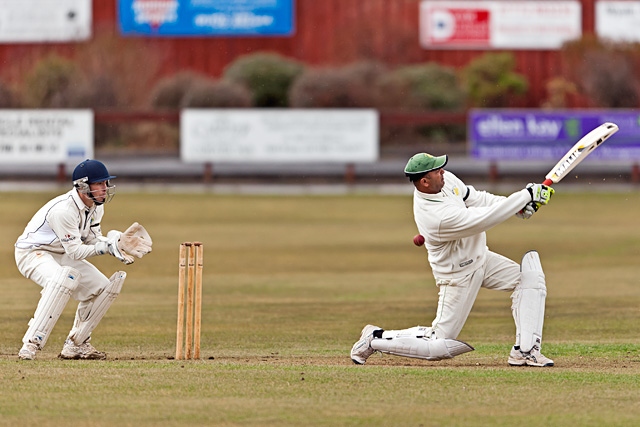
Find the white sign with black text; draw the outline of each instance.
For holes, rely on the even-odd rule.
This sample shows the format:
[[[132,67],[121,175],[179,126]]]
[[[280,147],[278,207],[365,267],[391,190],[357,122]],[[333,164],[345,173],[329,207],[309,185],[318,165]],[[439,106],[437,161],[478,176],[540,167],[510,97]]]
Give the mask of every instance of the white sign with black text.
[[[640,42],[640,1],[603,1],[601,0],[596,2],[595,9],[595,27],[596,35],[600,38],[607,39],[619,42]]]
[[[379,157],[379,119],[377,110],[369,109],[224,109],[186,109],[181,112],[180,127],[181,131],[181,159],[186,162],[354,162],[375,162]]]
[[[7,43],[71,42],[90,40],[92,29],[92,0],[2,0],[0,10],[0,42]]]
[[[93,157],[94,118],[92,110],[0,110],[0,164],[58,164],[73,160],[81,161]]]

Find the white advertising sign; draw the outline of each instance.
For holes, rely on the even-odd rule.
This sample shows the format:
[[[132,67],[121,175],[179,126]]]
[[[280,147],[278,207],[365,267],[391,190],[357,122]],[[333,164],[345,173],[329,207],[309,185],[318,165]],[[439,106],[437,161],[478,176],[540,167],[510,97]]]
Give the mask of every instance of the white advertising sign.
[[[81,161],[93,157],[93,110],[0,110],[0,164],[16,163],[31,164],[58,164],[73,160]]]
[[[581,3],[576,0],[509,1],[505,0],[487,1],[457,1],[423,0],[420,5],[420,42],[423,47],[429,49],[551,49],[560,49],[564,42],[580,38],[582,33]]]
[[[92,16],[92,0],[2,0],[0,10],[0,43],[43,42],[87,41],[91,36]]]
[[[181,131],[181,159],[186,162],[370,162],[378,160],[379,146],[379,124],[377,110],[361,109],[356,110],[324,109],[297,110],[283,109],[272,110],[230,109],[186,109],[181,112],[180,127]]]
[[[595,30],[598,37],[615,41],[628,42],[640,42],[640,1],[597,1],[595,7]]]

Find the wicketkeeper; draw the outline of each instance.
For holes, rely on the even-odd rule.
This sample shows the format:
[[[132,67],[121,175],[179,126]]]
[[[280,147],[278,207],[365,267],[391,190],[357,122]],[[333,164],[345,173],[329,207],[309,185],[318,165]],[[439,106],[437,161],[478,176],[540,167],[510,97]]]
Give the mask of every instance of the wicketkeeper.
[[[74,322],[59,357],[66,359],[105,359],[106,355],[90,345],[91,334],[120,292],[126,277],[125,271],[118,271],[108,278],[86,259],[98,255],[110,254],[126,264],[134,263],[134,257],[141,258],[152,250],[152,240],[144,228],[136,222],[124,232],[115,230],[109,231],[106,237],[101,234],[101,223],[104,212],[103,204],[111,200],[115,192],[115,185],[110,185],[113,178],[101,161],[87,159],[81,163],[72,171],[73,188],[66,193],[52,199],[36,212],[15,244],[15,257],[18,269],[26,277],[42,287],[40,299],[23,340],[23,345],[18,354],[19,359],[34,360],[37,352],[43,348],[57,321],[71,297],[79,301]]]
[[[369,356],[376,351],[402,356],[432,360],[446,359],[474,350],[471,346],[456,339],[466,321],[480,288],[512,292],[512,312],[516,327],[516,339],[508,359],[509,366],[553,367],[554,362],[541,353],[541,346],[546,294],[545,277],[537,251],[530,251],[525,254],[520,265],[513,261],[488,249],[485,232],[515,215],[525,219],[530,218],[541,205],[547,204],[554,191],[551,187],[540,184],[531,184],[507,197],[492,194],[467,185],[454,175],[444,169],[448,159],[447,155],[436,157],[423,153],[412,156],[405,168],[405,174],[415,186],[413,202],[414,217],[419,233],[424,236],[429,262],[440,293],[436,315],[430,327],[418,326],[401,330],[387,330],[371,325],[364,326],[359,341],[355,343],[351,351],[351,359],[357,364],[364,364]]]

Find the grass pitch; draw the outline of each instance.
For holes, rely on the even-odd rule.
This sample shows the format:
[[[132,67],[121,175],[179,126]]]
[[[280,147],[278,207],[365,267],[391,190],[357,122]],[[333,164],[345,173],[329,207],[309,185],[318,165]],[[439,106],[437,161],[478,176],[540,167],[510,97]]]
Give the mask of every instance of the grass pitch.
[[[92,336],[94,345],[109,354],[107,361],[65,361],[56,359],[73,320],[75,304],[69,304],[36,362],[18,361],[16,355],[39,296],[38,287],[18,274],[13,258],[13,244],[35,210],[57,193],[3,193],[0,215],[0,289],[0,378],[4,389],[0,398],[0,425],[57,426],[80,422],[96,426],[238,426],[359,426],[513,426],[514,422],[556,426],[634,426],[640,424],[640,288],[637,258],[640,235],[637,227],[640,193],[609,193],[563,194],[560,187],[552,202],[527,222],[514,218],[488,232],[489,248],[518,261],[529,248],[539,250],[548,285],[544,353],[557,363],[551,369],[511,368],[506,362],[514,331],[509,294],[482,290],[460,337],[477,350],[448,361],[432,362],[375,354],[365,366],[354,366],[348,353],[366,322],[390,329],[431,324],[438,296],[424,250],[412,245],[414,230],[410,196],[240,196],[203,194],[119,193],[108,206],[102,229],[125,229],[133,220],[144,224],[154,238],[154,252],[129,267],[108,256],[92,260],[108,275],[121,268],[129,274],[121,294]],[[180,241],[202,241],[205,246],[202,349],[201,361],[174,361],[175,346],[178,251]]]

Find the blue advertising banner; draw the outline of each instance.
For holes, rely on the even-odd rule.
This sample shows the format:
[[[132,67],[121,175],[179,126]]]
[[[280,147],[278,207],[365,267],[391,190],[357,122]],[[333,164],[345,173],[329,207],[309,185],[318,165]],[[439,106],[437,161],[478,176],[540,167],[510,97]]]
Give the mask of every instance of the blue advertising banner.
[[[128,35],[155,37],[165,36],[169,37],[188,36],[229,36],[268,35],[289,36],[294,33],[294,21],[293,0],[118,0],[118,20],[121,34]]]
[[[563,110],[546,112],[542,110],[472,110],[469,115],[468,124],[471,157],[482,159],[498,160],[521,159],[559,159],[585,134],[605,122],[612,122],[618,125],[619,131],[592,153],[589,158],[616,160],[631,160],[640,159],[640,110]]]

